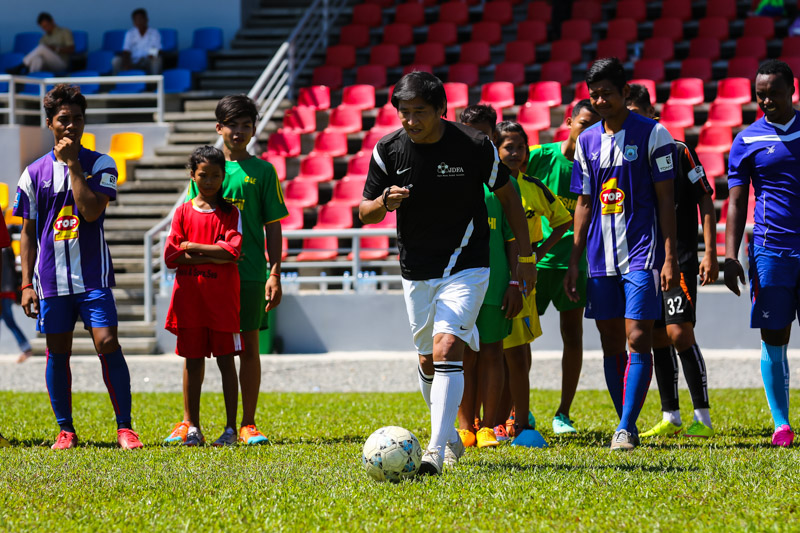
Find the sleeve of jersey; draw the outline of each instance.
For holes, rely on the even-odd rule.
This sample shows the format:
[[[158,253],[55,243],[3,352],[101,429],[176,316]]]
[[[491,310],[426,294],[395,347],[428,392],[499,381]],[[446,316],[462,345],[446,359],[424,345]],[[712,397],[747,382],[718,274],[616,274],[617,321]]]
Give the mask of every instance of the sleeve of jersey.
[[[746,147],[742,139],[742,133],[739,133],[735,138],[732,144],[728,159],[728,189],[738,186],[750,187],[749,186],[753,172],[752,161],[747,152]]]
[[[164,259],[168,268],[177,268],[178,264],[174,262],[175,258],[185,253],[180,247],[181,243],[187,239],[183,229],[183,209],[180,208],[176,210],[172,220],[171,229],[166,241],[164,253]]]
[[[37,202],[36,193],[27,167],[23,172],[18,183],[17,191],[15,201],[13,208],[13,214],[24,219],[35,220],[37,217]]]
[[[557,196],[553,195],[555,198],[547,207],[548,216],[547,217],[550,227],[554,228],[570,222],[572,221],[572,216]]]
[[[263,181],[264,185],[262,191],[262,204],[264,207],[264,223],[267,224],[282,220],[288,216],[288,212],[280,183],[273,165],[264,161],[265,168]]]
[[[242,230],[240,213],[237,208],[235,212],[237,229],[233,229],[231,228],[225,231],[224,238],[225,239],[219,240],[215,243],[223,249],[227,251],[236,259],[238,259],[241,253],[242,239]]]
[[[107,195],[110,200],[115,200],[117,193],[117,178],[118,174],[115,162],[110,156],[103,154],[94,163],[90,175],[87,179],[87,183],[92,190]]]
[[[587,195],[592,193],[591,182],[588,163],[586,159],[580,137],[576,147],[570,189],[570,191],[576,194],[583,195]]]
[[[656,124],[651,131],[648,146],[648,153],[650,160],[651,172],[653,181],[656,182],[675,178],[675,164],[677,155],[675,142],[668,130],[660,124]]]
[[[363,194],[364,198],[371,200],[375,199],[382,194],[385,188],[391,185],[389,178],[389,168],[387,165],[391,164],[387,156],[385,144],[380,142],[375,145],[373,150]]]
[[[4,219],[0,218],[0,248],[5,248],[11,246],[11,241],[9,233]]]
[[[686,146],[680,155],[683,159],[681,167],[683,168],[687,178],[693,185],[693,190],[697,202],[705,196],[713,194],[713,190],[707,179],[705,171],[697,155],[691,147]]]
[[[483,149],[486,154],[488,159],[491,163],[487,178],[483,181],[492,192],[504,186],[509,181],[510,171],[508,167],[501,162],[497,149],[487,136],[483,142]]]

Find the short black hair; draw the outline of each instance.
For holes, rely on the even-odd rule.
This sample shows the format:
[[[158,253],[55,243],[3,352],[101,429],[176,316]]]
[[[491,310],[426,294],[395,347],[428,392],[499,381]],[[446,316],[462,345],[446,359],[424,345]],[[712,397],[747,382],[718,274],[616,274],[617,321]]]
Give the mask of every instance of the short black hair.
[[[647,109],[652,107],[649,91],[646,86],[639,84],[631,84],[628,98],[626,100],[626,105],[633,105],[641,109]]]
[[[494,144],[498,146],[502,143],[503,136],[513,133],[519,133],[523,138],[525,145],[529,146],[529,139],[523,127],[519,123],[512,121],[503,121],[496,124]]]
[[[571,117],[574,119],[582,110],[587,109],[594,115],[600,116],[597,112],[593,107],[589,99],[582,99],[575,104],[572,110]]]
[[[87,105],[86,98],[82,95],[78,86],[65,84],[58,84],[45,94],[43,105],[47,119],[51,120],[57,114],[59,109],[65,105],[78,105],[81,109],[82,113],[85,113]]]
[[[222,170],[223,175],[225,174],[226,160],[222,151],[212,146],[207,145],[196,148],[190,157],[187,166],[188,170],[193,174],[197,169],[201,163],[207,163],[219,166]],[[222,186],[217,193],[218,205],[223,212],[229,212],[232,206],[223,196]]]
[[[218,103],[215,110],[215,115],[218,123],[223,124],[229,121],[242,117],[250,118],[254,124],[257,122],[259,113],[255,102],[245,94],[228,95],[222,98]]]
[[[37,25],[41,25],[42,22],[53,22],[53,18],[51,14],[47,12],[40,12],[37,18]]]
[[[601,81],[608,80],[621,92],[628,81],[623,65],[618,58],[614,57],[602,58],[595,61],[589,69],[585,77],[587,86]]]
[[[460,122],[463,124],[473,124],[488,123],[494,131],[497,120],[497,114],[495,110],[492,106],[479,104],[474,104],[464,108],[460,116]]]
[[[411,100],[418,97],[422,98],[427,104],[431,105],[436,109],[443,108],[443,117],[446,112],[447,106],[447,99],[443,83],[439,78],[430,73],[421,71],[414,71],[402,77],[395,86],[391,98],[391,103],[397,110],[401,101]]]
[[[793,91],[794,85],[794,76],[792,71],[788,64],[782,61],[774,59],[770,59],[761,64],[758,69],[756,76],[761,75],[777,75],[783,78],[789,88],[790,87]]]
[[[148,18],[147,11],[143,8],[136,8],[131,14],[131,18],[133,19],[134,18],[138,15],[140,15],[147,19]]]

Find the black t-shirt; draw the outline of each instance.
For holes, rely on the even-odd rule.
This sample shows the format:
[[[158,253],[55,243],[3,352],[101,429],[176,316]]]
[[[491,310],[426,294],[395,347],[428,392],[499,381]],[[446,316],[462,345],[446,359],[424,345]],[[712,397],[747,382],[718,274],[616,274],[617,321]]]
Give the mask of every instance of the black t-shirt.
[[[383,137],[374,148],[363,196],[372,200],[382,195],[386,187],[413,184],[409,197],[403,200],[397,214],[397,232],[402,277],[411,280],[423,280],[445,277],[468,268],[489,267],[489,231],[483,184],[494,190],[504,186],[509,180],[510,171],[500,160],[494,146],[485,134],[457,123],[445,121],[444,134],[438,142],[430,144],[414,144],[403,128]]]
[[[698,243],[698,206],[702,198],[706,195],[712,194],[712,189],[708,182],[703,168],[695,152],[682,141],[676,141],[678,157],[678,164],[674,181],[676,213],[678,262],[681,269],[697,269],[698,263],[697,247]]]

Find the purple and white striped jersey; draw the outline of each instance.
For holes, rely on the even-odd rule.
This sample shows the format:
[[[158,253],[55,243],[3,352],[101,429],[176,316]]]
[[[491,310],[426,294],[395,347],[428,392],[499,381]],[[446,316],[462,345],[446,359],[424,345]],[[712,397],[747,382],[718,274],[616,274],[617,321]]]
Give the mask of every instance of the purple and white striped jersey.
[[[74,199],[67,165],[57,160],[52,151],[26,167],[19,180],[13,214],[36,222],[38,250],[33,279],[34,286],[40,298],[78,294],[96,289],[111,287],[115,284],[112,263],[103,228],[105,212],[94,222],[88,222],[79,213]],[[117,170],[113,159],[107,155],[80,148],[79,160],[91,190],[107,195],[112,201],[116,197],[117,185]]]
[[[638,270],[660,269],[664,260],[664,247],[657,215],[657,202],[654,183],[673,178],[676,158],[676,146],[669,132],[655,121],[630,112],[620,131],[613,135],[605,133],[603,120],[589,128],[579,136],[575,156],[571,186],[571,191],[577,194],[590,195],[592,212],[587,239],[587,255],[590,277],[615,276]]]

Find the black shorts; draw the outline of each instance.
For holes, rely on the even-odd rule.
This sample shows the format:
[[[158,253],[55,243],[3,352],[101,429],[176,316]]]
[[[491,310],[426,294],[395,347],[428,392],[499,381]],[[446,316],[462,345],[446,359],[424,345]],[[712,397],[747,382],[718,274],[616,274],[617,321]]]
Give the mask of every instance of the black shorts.
[[[662,318],[655,321],[654,327],[658,328],[662,328],[669,324],[680,324],[690,321],[694,327],[696,320],[697,282],[697,271],[681,270],[679,286],[663,293],[663,307]]]

